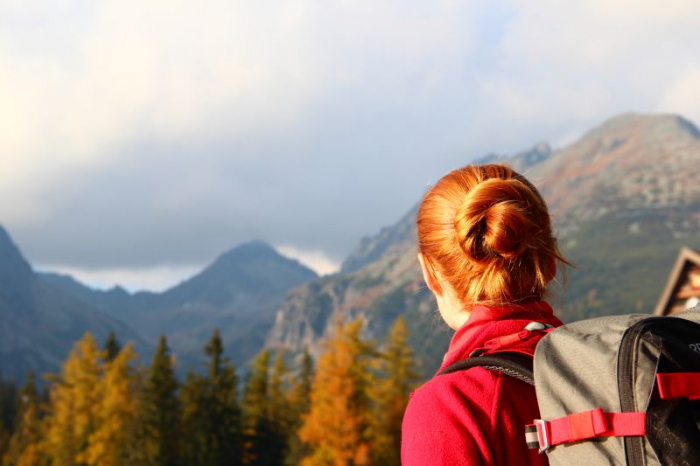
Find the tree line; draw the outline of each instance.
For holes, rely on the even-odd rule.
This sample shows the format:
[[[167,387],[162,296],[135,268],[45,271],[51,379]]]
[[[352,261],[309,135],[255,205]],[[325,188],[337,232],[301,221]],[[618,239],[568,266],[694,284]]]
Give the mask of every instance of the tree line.
[[[404,320],[401,316],[393,325],[383,346],[361,337],[362,320],[336,325],[315,364],[307,350],[289,366],[283,352],[261,351],[252,362],[245,381],[239,385],[236,369],[224,353],[224,345],[217,329],[204,348],[206,367],[201,371],[190,370],[183,381],[178,380],[165,335],[161,336],[150,366],[136,364],[138,356],[131,343],[121,347],[113,333],[101,348],[89,332],[76,343],[58,374],[45,376],[47,384],[40,394],[33,374],[21,388],[0,378],[0,465],[5,466],[65,466],[160,465],[164,466],[351,465],[400,465],[400,426],[408,395],[418,378]]]

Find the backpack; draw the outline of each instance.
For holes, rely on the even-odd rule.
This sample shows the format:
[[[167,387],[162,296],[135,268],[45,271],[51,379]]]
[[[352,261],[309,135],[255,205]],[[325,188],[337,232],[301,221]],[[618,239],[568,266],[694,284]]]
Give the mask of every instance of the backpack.
[[[525,440],[530,448],[537,448],[548,456],[551,465],[603,464],[622,465],[700,465],[700,306],[670,317],[631,315],[596,318],[564,325],[550,331],[537,343],[533,359],[517,354],[502,353],[468,358],[445,368],[441,374],[478,366],[514,377],[534,386],[541,418],[525,428]]]

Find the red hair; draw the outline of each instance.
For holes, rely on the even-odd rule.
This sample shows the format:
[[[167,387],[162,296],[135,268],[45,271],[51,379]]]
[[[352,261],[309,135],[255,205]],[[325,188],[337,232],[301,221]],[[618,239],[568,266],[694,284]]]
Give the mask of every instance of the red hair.
[[[419,250],[451,286],[465,305],[477,304],[500,305],[541,299],[545,295],[547,284],[556,276],[557,262],[570,265],[558,250],[546,204],[536,188],[529,181],[506,165],[491,164],[479,166],[470,165],[449,173],[439,180],[424,196],[417,215],[418,245]]]

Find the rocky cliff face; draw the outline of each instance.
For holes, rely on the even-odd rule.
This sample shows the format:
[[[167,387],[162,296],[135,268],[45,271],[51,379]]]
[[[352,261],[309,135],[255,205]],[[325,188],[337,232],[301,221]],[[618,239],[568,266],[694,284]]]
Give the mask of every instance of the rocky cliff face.
[[[577,268],[569,271],[566,287],[553,286],[555,311],[566,321],[599,315],[651,311],[680,245],[700,247],[700,184],[696,181],[700,166],[700,131],[688,121],[674,115],[644,115],[626,114],[609,120],[568,147],[554,152],[544,142],[515,155],[488,155],[478,163],[507,162],[535,183],[549,203],[564,253],[576,263]],[[426,377],[438,366],[451,334],[436,313],[436,304],[424,286],[415,257],[415,207],[393,226],[385,228],[374,237],[363,239],[337,275],[308,283],[292,291],[278,312],[275,324],[267,339],[267,347],[299,350],[305,345],[318,352],[319,342],[336,320],[364,317],[366,337],[382,339],[394,318],[402,314],[407,317],[413,349],[420,358]]]
[[[423,349],[418,353],[426,368],[436,368],[434,361],[438,361],[449,339],[448,330],[437,314],[437,309],[429,292],[423,283],[416,257],[415,242],[411,235],[406,235],[403,240],[386,248],[380,258],[348,273],[342,273],[304,284],[291,292],[278,312],[275,323],[267,339],[267,346],[274,349],[290,349],[296,352],[307,345],[313,354],[318,355],[320,339],[328,333],[338,319],[345,321],[362,317],[365,325],[364,330],[366,338],[382,339],[398,315],[405,315],[414,342]],[[411,231],[414,223],[415,210],[393,227],[384,229],[377,237],[365,241],[363,246],[380,245],[387,236],[400,237],[404,231]]]
[[[340,272],[343,274],[353,272],[360,269],[366,265],[379,260],[388,255],[399,253],[416,242],[414,225],[417,212],[417,204],[395,224],[384,228],[377,235],[364,237],[343,263]]]
[[[697,170],[700,166],[700,133],[694,125],[678,116],[668,115],[657,116],[625,114],[608,121],[588,133],[574,144],[532,168],[528,175],[533,177],[548,200],[552,214],[560,224],[577,224],[585,221],[598,219],[612,212],[658,211],[682,209],[698,205],[700,201],[700,186],[697,182]]]

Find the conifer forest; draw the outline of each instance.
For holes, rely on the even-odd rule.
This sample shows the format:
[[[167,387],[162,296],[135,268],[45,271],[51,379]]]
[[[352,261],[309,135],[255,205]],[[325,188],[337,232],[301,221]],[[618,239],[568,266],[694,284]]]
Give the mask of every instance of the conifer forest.
[[[189,371],[182,381],[176,375],[176,358],[170,353],[165,335],[161,337],[149,366],[141,364],[131,342],[122,346],[113,333],[105,342],[97,342],[89,332],[76,344],[58,374],[29,375],[25,384],[18,388],[12,380],[0,380],[0,465],[53,465],[68,466],[159,465],[166,466],[273,465],[400,465],[400,424],[408,396],[418,379],[409,345],[406,324],[400,316],[383,344],[361,338],[362,320],[337,325],[316,362],[307,351],[294,357],[265,349],[256,356],[244,380],[239,382],[238,371],[224,354],[224,344],[216,329],[203,350],[205,367]]]

